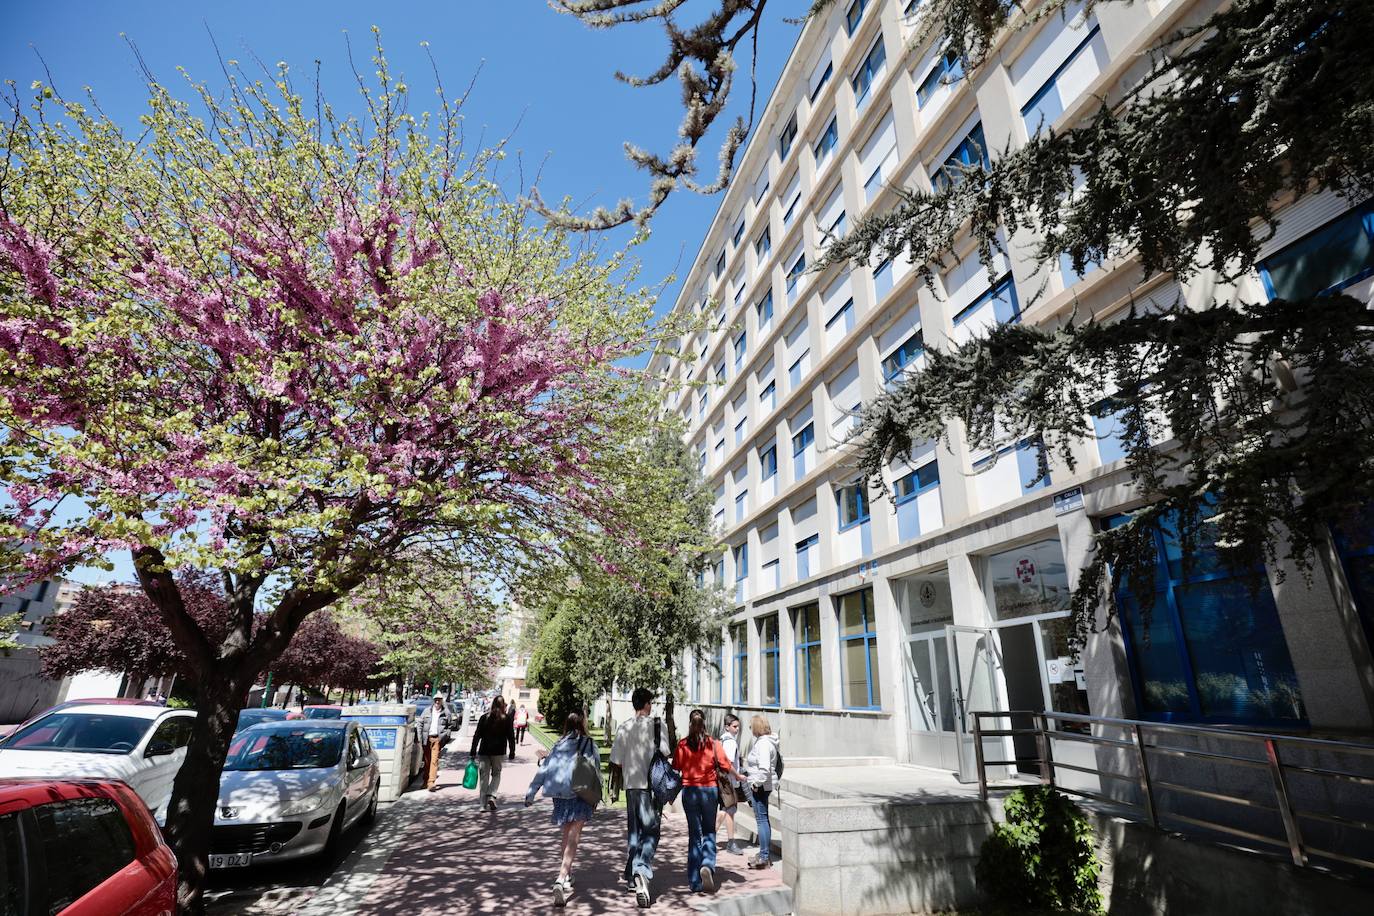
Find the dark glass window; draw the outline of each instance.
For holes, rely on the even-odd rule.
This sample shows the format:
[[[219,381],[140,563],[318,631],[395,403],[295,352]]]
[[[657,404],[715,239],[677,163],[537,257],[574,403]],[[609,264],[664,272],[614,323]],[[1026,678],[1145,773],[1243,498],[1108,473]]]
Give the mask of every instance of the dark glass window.
[[[974,126],[967,135],[932,176],[932,182],[936,190],[942,190],[963,181],[965,169],[978,165],[987,168],[989,163],[983,131],[980,123]]]
[[[759,623],[759,633],[761,649],[762,673],[762,706],[779,706],[781,693],[779,653],[780,649],[778,616],[775,614],[761,619]]]
[[[871,587],[842,596],[838,601],[840,633],[842,685],[844,706],[854,708],[877,708],[881,706],[879,660],[872,593]]]
[[[791,148],[797,134],[797,122],[795,112],[785,124],[779,137],[779,146],[780,158],[785,159]]]
[[[951,50],[938,59],[921,83],[917,90],[918,107],[924,107],[934,93],[941,85],[955,81],[963,76],[962,60]]]
[[[1124,632],[1141,717],[1177,721],[1252,723],[1305,721],[1305,711],[1293,665],[1264,570],[1233,571],[1222,562],[1213,543],[1203,540],[1188,564],[1174,526],[1166,522],[1152,531],[1155,553],[1155,589],[1149,607],[1143,607],[1124,585],[1117,591]],[[1109,528],[1126,522],[1126,515],[1107,520]]]
[[[19,813],[0,815],[0,916],[27,916],[30,910],[26,903],[28,892],[28,880],[26,860],[20,830]]]
[[[33,809],[38,834],[37,839],[43,850],[43,859],[47,864],[45,885],[41,890],[45,898],[42,912],[57,914],[132,862],[135,856],[134,841],[121,811],[114,802],[103,798],[82,798],[41,805]]]
[[[1271,298],[1300,299],[1337,291],[1374,273],[1374,201],[1338,218],[1261,262],[1261,276]]]

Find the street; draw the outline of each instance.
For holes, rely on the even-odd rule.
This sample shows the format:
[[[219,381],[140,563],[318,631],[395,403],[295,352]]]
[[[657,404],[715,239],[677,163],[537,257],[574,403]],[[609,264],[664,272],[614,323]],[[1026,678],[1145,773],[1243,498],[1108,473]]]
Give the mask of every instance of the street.
[[[461,781],[471,734],[467,726],[449,746],[435,793],[412,789],[394,803],[384,806],[370,831],[353,830],[337,858],[212,873],[208,895],[210,912],[219,916],[300,913],[306,916],[361,916],[365,914],[520,913],[553,909],[551,888],[558,869],[559,832],[550,822],[552,803],[541,796],[529,810],[523,806],[523,796],[535,769],[537,743],[531,737],[505,767],[498,796],[502,807],[494,814],[477,810],[476,792],[462,789]],[[575,915],[637,912],[633,895],[617,886],[624,859],[624,811],[602,809],[584,830],[574,867],[575,890],[564,911]],[[686,878],[686,822],[682,815],[665,811],[660,845],[655,861],[653,913],[692,913],[712,898],[690,892]],[[780,868],[760,872],[745,868],[746,857],[720,854],[717,899],[782,889]]]

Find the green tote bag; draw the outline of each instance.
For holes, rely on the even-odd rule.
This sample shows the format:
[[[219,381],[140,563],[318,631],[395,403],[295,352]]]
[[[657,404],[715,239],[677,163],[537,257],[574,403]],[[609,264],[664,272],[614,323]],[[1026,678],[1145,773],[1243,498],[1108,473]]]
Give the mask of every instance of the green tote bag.
[[[476,789],[479,777],[478,766],[474,760],[469,760],[465,769],[462,785],[466,789]]]

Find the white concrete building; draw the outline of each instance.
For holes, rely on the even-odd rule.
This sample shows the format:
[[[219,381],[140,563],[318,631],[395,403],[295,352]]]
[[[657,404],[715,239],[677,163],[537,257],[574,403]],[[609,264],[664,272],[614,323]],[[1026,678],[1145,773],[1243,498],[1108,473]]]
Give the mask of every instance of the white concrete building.
[[[1374,724],[1374,563],[1368,541],[1335,539],[1310,588],[1295,574],[1251,602],[1243,585],[1221,572],[1182,579],[1176,565],[1161,565],[1161,588],[1148,632],[1138,614],[1092,640],[1077,667],[1067,661],[1066,602],[1093,532],[1141,501],[1128,485],[1111,416],[1092,418],[1099,437],[1078,443],[1076,472],[1051,456],[1051,477],[1032,486],[1038,442],[1008,442],[997,456],[971,451],[955,429],[948,448],[930,445],[912,465],[890,469],[896,506],[858,488],[844,441],[854,424],[854,409],[922,361],[925,349],[959,342],[999,321],[1056,324],[1075,308],[1108,321],[1129,305],[1307,293],[1335,287],[1369,299],[1374,281],[1374,210],[1323,194],[1291,206],[1263,251],[1264,269],[1231,288],[1204,273],[1184,284],[1163,275],[1143,283],[1134,259],[1092,267],[1081,277],[1067,263],[1040,268],[1029,258],[1030,238],[1014,237],[993,284],[966,240],[928,291],[904,261],[811,273],[827,235],[895,202],[894,188],[949,180],[943,166],[1022,144],[1044,124],[1069,124],[1142,71],[1141,49],[1216,7],[1190,0],[1150,0],[1096,6],[1091,14],[1049,19],[1003,38],[972,77],[938,46],[913,44],[914,1],[852,0],[805,26],[685,281],[676,310],[713,309],[712,330],[681,340],[676,357],[659,357],[651,368],[685,384],[669,405],[688,422],[687,439],[716,493],[715,517],[728,545],[714,576],[734,588],[738,607],[716,659],[689,660],[688,699],[701,706],[767,713],[792,756],[885,759],[971,772],[967,710],[1013,708],[1296,729],[1369,731]]]

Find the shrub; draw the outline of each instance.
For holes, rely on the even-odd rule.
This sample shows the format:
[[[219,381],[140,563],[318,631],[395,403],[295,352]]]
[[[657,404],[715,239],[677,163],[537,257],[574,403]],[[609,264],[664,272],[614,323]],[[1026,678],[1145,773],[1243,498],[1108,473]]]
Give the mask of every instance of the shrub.
[[[1098,887],[1099,865],[1096,859],[1091,825],[1073,802],[1050,786],[1020,788],[1007,797],[1005,804],[1006,822],[996,826],[991,836],[984,842],[976,871],[979,887],[989,896],[994,907],[1022,913],[1031,910],[1065,911],[1075,913],[1101,913],[1102,903]]]

